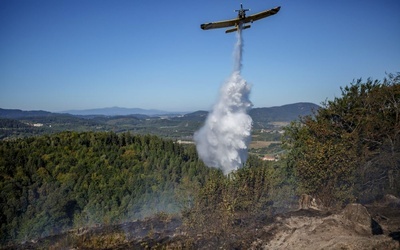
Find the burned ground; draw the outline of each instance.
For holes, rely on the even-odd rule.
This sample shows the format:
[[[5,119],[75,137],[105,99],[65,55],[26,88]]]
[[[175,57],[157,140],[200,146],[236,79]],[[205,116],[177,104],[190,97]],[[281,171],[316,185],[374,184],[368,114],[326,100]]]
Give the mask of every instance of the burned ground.
[[[193,229],[189,230],[180,216],[172,216],[165,214],[160,214],[154,217],[140,221],[129,222],[117,225],[104,226],[100,225],[90,228],[81,228],[69,231],[62,234],[27,242],[17,245],[9,245],[3,249],[96,249],[234,249],[400,249],[400,206],[383,201],[363,206],[359,204],[349,204],[345,209],[333,211],[325,210],[303,209],[277,214],[272,217],[260,215],[256,218],[249,218],[244,216],[233,223],[230,228],[219,231],[197,231]],[[216,221],[207,221],[211,228],[216,228],[211,225]]]

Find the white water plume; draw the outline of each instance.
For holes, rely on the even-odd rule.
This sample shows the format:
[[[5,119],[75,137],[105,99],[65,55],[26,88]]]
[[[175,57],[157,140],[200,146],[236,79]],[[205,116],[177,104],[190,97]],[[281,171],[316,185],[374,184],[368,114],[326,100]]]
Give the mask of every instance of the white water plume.
[[[243,44],[241,28],[237,33],[237,42],[234,51],[234,69],[232,74],[228,80],[221,86],[219,98],[207,118],[203,127],[194,134],[194,138],[199,156],[206,165],[210,167],[214,167],[222,169],[223,173],[227,175],[231,172],[241,167],[246,162],[248,154],[248,147],[251,137],[252,118],[246,113],[252,106],[249,97],[251,87],[241,76],[241,67]]]

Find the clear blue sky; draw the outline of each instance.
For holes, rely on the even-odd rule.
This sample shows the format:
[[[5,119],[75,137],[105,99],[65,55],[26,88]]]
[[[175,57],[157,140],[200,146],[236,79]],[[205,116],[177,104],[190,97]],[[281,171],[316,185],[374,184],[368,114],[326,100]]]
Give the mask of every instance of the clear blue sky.
[[[72,109],[84,109],[116,106],[132,108],[158,109],[170,111],[182,111],[209,110],[216,100],[220,86],[230,75],[233,68],[233,49],[236,38],[234,34],[225,34],[223,29],[203,31],[199,27],[201,23],[233,18],[237,15],[233,10],[240,7],[241,0],[213,1],[209,0],[195,1],[75,0],[0,0],[0,108],[14,108],[26,110],[39,110],[60,111]],[[400,0],[306,0],[302,1],[284,0],[243,0],[244,7],[251,8],[250,14],[278,6],[282,6],[279,14],[253,23],[252,28],[244,31],[243,77],[252,84],[251,100],[255,107],[268,107],[297,102],[313,102],[317,104],[340,95],[340,87],[348,84],[354,79],[363,78],[384,79],[385,72],[392,73],[400,72]]]

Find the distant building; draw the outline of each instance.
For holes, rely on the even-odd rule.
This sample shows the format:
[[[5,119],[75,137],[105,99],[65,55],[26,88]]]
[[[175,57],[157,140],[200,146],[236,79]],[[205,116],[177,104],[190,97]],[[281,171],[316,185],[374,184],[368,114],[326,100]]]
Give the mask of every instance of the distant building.
[[[262,160],[265,161],[277,161],[278,160],[277,157],[273,156],[271,156],[267,155],[263,157]]]
[[[177,140],[176,142],[179,144],[194,144],[194,142],[193,141],[189,141]]]
[[[41,127],[44,125],[41,123],[40,123],[31,124],[35,127]]]

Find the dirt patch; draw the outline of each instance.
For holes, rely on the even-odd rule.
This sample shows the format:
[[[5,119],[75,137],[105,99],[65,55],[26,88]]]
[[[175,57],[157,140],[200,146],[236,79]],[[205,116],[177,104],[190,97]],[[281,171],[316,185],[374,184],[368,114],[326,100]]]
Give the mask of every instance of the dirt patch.
[[[274,222],[264,227],[265,234],[270,236],[268,238],[260,239],[254,242],[251,249],[399,249],[400,247],[398,236],[399,228],[400,210],[385,206],[373,206],[365,207],[359,204],[349,204],[342,212],[331,214],[313,210],[301,210],[276,217]],[[379,221],[372,214],[378,214],[383,217],[385,222]]]
[[[272,144],[281,144],[281,142],[279,141],[252,141],[250,144],[250,148],[255,149],[266,148],[270,146]]]

